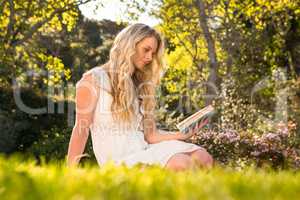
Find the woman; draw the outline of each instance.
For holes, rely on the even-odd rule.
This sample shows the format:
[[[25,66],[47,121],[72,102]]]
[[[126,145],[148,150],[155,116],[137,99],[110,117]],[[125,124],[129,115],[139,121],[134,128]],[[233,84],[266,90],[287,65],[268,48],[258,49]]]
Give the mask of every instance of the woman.
[[[140,23],[129,26],[122,30],[116,37],[110,52],[110,56],[109,61],[102,66],[95,67],[84,73],[81,79],[76,83],[76,119],[69,145],[67,160],[69,166],[78,164],[86,143],[90,129],[92,140],[94,153],[98,163],[100,166],[111,160],[116,164],[125,163],[128,167],[138,163],[149,164],[158,164],[166,168],[178,171],[198,167],[211,167],[213,164],[213,159],[204,148],[194,144],[183,141],[194,135],[207,121],[199,125],[196,130],[191,131],[187,134],[183,134],[179,132],[162,131],[156,128],[153,111],[156,103],[154,97],[155,87],[159,84],[160,72],[162,68],[162,58],[164,46],[161,37],[155,30],[148,26]]]

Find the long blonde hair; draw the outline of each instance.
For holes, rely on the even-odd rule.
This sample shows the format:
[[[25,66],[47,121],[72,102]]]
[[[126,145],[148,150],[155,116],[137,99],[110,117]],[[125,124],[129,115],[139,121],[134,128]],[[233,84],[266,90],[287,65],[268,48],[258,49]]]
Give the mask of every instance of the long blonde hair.
[[[155,94],[155,88],[160,82],[160,74],[163,67],[163,58],[164,44],[161,35],[154,29],[142,23],[136,23],[125,28],[117,35],[113,43],[113,45],[110,51],[109,61],[105,65],[108,69],[108,73],[112,85],[112,89],[111,93],[113,97],[111,108],[114,120],[117,121],[129,122],[136,116],[135,112],[134,101],[137,97],[141,102],[141,108],[144,114],[153,114],[156,105]],[[144,67],[145,71],[137,70],[132,62],[132,57],[136,52],[136,44],[147,37],[152,37],[154,36],[158,43],[157,51],[151,63]]]

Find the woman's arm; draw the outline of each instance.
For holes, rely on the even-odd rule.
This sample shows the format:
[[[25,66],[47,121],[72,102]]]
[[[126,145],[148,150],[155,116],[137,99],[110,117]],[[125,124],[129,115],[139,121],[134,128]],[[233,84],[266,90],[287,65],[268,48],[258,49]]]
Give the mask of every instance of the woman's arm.
[[[83,152],[84,152],[85,147],[89,134],[89,127],[92,122],[94,110],[95,110],[98,94],[97,86],[96,86],[94,78],[91,74],[85,74],[81,80],[76,84],[76,95],[75,99],[76,109],[76,118],[75,123],[70,140],[68,150],[67,161],[67,165],[70,166],[76,165],[80,162],[80,158],[84,156]]]
[[[173,132],[169,131],[167,132],[162,130],[156,129],[158,130],[154,133],[149,134],[149,132],[146,138],[145,136],[147,142],[150,143],[156,143],[167,140],[182,140],[182,134],[179,132]]]
[[[145,114],[143,122],[144,132],[144,136],[145,140],[149,143],[157,143],[166,140],[180,140],[182,136],[183,135],[179,132],[175,132],[165,131],[157,129],[153,115],[149,114]]]
[[[89,132],[88,128],[84,127],[80,128],[80,125],[78,126],[75,125],[72,131],[72,133],[69,144],[68,150],[67,161],[67,165],[70,166],[74,166],[78,164],[80,160],[83,155],[82,154],[85,148],[85,147],[89,134],[88,134]]]
[[[191,137],[201,129],[204,125],[208,123],[208,120],[205,120],[205,121],[201,123],[188,133],[184,134],[179,131],[167,131],[161,130],[156,128],[155,121],[153,116],[147,115],[144,121],[144,130],[145,140],[149,143],[157,143],[166,140],[185,140]]]

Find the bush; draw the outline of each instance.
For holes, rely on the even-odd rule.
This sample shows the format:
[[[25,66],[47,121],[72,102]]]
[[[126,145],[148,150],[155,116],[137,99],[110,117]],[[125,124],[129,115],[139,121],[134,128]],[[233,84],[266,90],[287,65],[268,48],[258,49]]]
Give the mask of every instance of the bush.
[[[62,129],[55,126],[49,130],[47,131],[45,130],[41,132],[41,138],[37,141],[35,141],[31,147],[27,149],[27,154],[33,154],[38,160],[40,163],[41,158],[44,158],[47,163],[53,161],[60,160],[64,160],[66,157],[68,149],[69,142],[72,132],[72,128],[70,127],[63,129]],[[85,150],[89,155],[89,160],[93,162],[96,162],[93,151],[91,138],[90,136],[87,142]],[[85,157],[80,162],[84,162]]]
[[[215,131],[211,130],[203,131],[195,137],[192,141],[204,147],[212,154],[214,158],[222,164],[231,164],[237,167],[241,167],[243,163],[247,165],[251,163],[258,167],[269,166],[277,169],[280,168],[287,168],[300,169],[300,150],[299,152],[300,142],[296,134],[296,127],[294,123],[290,122],[287,127],[282,126],[282,124],[278,124],[278,128],[276,132],[271,132],[260,135],[247,132],[243,132],[239,133],[233,130],[227,130]]]
[[[13,90],[10,88],[0,88],[0,128],[1,132],[0,139],[0,152],[6,153],[10,154],[18,151],[23,152],[33,144],[33,142],[38,140],[41,136],[41,132],[48,130],[55,124],[57,128],[62,129],[67,127],[67,117],[66,115],[67,111],[63,112],[66,114],[54,114],[48,113],[36,115],[29,114],[21,110],[16,104],[13,94]],[[21,96],[22,100],[25,105],[37,108],[43,107],[47,106],[48,100],[53,101],[44,96],[39,95],[30,88],[21,88]]]

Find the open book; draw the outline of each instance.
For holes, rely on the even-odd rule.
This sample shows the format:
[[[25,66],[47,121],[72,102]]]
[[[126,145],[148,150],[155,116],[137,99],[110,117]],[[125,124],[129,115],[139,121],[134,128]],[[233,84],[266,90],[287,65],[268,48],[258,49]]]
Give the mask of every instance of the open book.
[[[176,126],[180,131],[180,132],[184,133],[188,133],[190,129],[192,129],[197,125],[214,114],[215,112],[213,106],[209,105],[193,114],[177,124]]]

